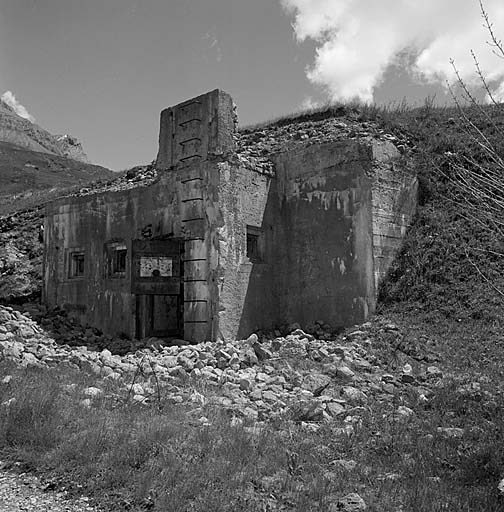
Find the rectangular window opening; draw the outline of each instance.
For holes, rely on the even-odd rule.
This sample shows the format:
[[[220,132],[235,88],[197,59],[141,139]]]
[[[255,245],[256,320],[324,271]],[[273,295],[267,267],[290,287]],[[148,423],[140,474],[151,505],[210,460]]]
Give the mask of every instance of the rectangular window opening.
[[[121,273],[125,273],[126,269],[126,261],[127,249],[116,249],[113,254],[113,264],[112,273],[114,274]]]
[[[127,247],[125,243],[121,242],[108,242],[106,245],[106,249],[108,272],[109,277],[122,278],[126,276],[127,256]]]
[[[246,254],[248,258],[251,262],[260,263],[264,262],[264,240],[263,233],[262,229],[257,227],[251,226],[247,226],[246,243]]]
[[[85,273],[85,257],[84,252],[80,251],[75,251],[70,253],[70,260],[69,277],[74,278],[83,277]]]

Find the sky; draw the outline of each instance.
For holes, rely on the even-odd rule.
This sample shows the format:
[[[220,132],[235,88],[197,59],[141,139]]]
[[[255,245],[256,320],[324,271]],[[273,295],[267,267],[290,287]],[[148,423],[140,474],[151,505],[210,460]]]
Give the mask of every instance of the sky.
[[[451,58],[467,84],[478,85],[470,50],[474,51],[497,99],[504,101],[504,59],[499,59],[488,45],[489,34],[483,26],[478,0],[90,0],[0,0],[0,92],[5,100],[52,133],[68,133],[78,138],[92,161],[118,171],[156,158],[160,110],[219,87],[232,95],[237,105],[241,125],[253,124],[331,101],[359,101],[386,104],[400,103],[404,98],[411,104],[421,104],[429,95],[441,104],[451,101],[445,84],[454,80]],[[504,1],[485,0],[497,37],[504,37]]]

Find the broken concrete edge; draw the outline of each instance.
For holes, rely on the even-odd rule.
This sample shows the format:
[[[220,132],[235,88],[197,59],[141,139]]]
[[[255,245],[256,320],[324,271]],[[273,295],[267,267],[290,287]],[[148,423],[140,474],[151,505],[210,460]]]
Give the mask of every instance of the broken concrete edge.
[[[236,129],[235,110],[233,101],[230,95],[218,89],[210,92],[188,100],[162,111],[160,116],[159,149],[156,161],[156,167],[161,170],[172,169],[179,165],[184,165],[193,158],[197,158],[203,161],[209,159],[213,156],[224,156],[234,151],[234,136]]]

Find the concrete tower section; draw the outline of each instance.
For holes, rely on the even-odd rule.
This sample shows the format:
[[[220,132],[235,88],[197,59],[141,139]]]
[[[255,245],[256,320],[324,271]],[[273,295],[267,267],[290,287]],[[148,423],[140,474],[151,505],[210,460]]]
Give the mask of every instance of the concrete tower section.
[[[249,336],[251,332],[293,322],[306,325],[319,319],[336,327],[362,322],[374,310],[378,283],[391,264],[416,208],[416,178],[400,164],[400,154],[391,142],[376,140],[343,140],[303,144],[255,159],[242,157],[233,101],[227,93],[216,90],[162,111],[160,123],[159,152],[150,179],[119,180],[102,190],[63,198],[47,206],[45,223],[44,300],[49,306],[61,305],[83,322],[97,327],[105,332],[136,337],[182,338],[190,342]]]

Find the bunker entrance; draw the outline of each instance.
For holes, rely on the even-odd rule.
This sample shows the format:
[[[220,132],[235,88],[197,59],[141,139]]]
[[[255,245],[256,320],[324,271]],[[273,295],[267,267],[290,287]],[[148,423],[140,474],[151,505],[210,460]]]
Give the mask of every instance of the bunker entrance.
[[[183,303],[182,267],[181,263],[183,248],[183,242],[179,239],[171,239],[167,240],[132,240],[132,291],[136,299],[136,338],[142,338],[154,336],[162,338],[183,337]]]

